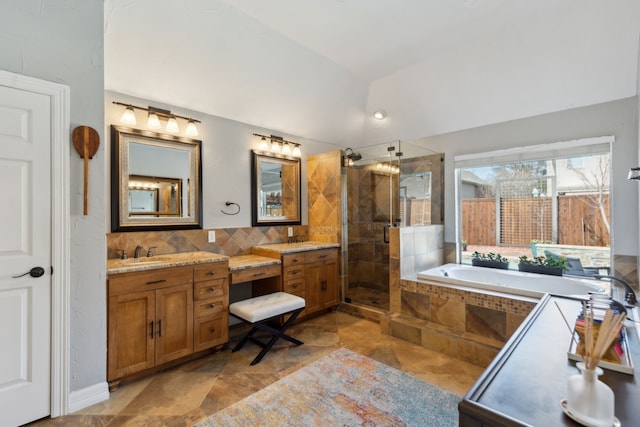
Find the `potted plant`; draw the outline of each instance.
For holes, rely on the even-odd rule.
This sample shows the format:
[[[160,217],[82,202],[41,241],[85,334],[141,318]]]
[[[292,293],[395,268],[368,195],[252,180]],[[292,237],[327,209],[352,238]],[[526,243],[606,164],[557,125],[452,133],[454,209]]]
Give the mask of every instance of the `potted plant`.
[[[478,266],[492,268],[504,269],[508,269],[508,259],[498,254],[491,252],[486,254],[475,251],[472,255],[472,266]]]
[[[532,258],[528,258],[525,254],[519,257],[518,271],[520,271],[551,275],[562,276],[563,272],[566,267],[566,257],[554,257],[536,256]]]

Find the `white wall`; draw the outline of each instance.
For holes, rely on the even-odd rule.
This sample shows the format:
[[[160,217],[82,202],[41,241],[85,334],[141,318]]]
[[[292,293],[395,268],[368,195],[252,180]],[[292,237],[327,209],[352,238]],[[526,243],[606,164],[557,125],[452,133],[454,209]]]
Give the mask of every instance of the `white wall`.
[[[105,218],[105,156],[103,70],[103,2],[99,0],[69,0],[60,5],[55,2],[43,2],[39,0],[3,1],[0,14],[0,69],[71,86],[71,130],[80,125],[92,126],[100,135],[100,148],[89,164],[89,216],[83,216],[83,162],[73,149],[69,137],[71,196],[70,217],[71,241],[71,319],[70,330],[71,352],[71,392],[106,381],[106,299],[105,295],[106,243],[104,228]]]
[[[638,194],[637,183],[626,180],[628,169],[638,161],[638,98],[634,97],[621,100],[491,125],[425,138],[414,141],[436,151],[445,152],[445,242],[455,242],[454,155],[478,153],[508,148],[572,140],[591,137],[612,135],[616,137],[612,145],[611,176],[612,243],[613,253],[617,255],[638,255]]]
[[[636,96],[636,70],[640,4],[637,0],[617,0],[614,7],[612,2],[590,0],[577,3],[557,2],[558,13],[548,13],[548,8],[524,22],[516,21],[504,25],[498,33],[477,34],[463,45],[436,52],[426,60],[375,81],[371,85],[367,107],[369,111],[383,107],[389,115],[385,121],[367,120],[365,128],[365,138],[369,144],[397,139],[410,139],[446,133],[558,111]]]

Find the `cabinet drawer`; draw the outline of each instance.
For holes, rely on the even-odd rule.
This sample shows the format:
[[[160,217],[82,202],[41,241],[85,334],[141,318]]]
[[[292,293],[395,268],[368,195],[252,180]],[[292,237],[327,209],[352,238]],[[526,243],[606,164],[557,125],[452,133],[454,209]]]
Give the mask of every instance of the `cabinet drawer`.
[[[302,278],[304,278],[305,273],[305,269],[304,265],[292,265],[294,266],[285,267],[283,271],[283,276],[284,274],[283,280],[287,281]]]
[[[306,262],[305,258],[305,254],[304,252],[300,252],[298,253],[283,255],[282,256],[282,261],[283,267],[286,267],[296,265],[303,264]]]
[[[119,295],[127,293],[145,291],[167,287],[182,284],[188,284],[192,283],[193,273],[192,267],[178,267],[174,268],[166,268],[119,274],[109,276],[108,283],[108,291],[110,296]]]
[[[221,297],[217,298],[213,298],[205,300],[198,300],[194,302],[194,318],[196,318],[215,314],[225,312],[227,308],[228,301],[226,297]]]
[[[213,279],[223,278],[226,280],[228,276],[228,262],[218,262],[212,263],[201,264],[194,266],[194,282],[203,281],[207,281]]]
[[[338,251],[335,249],[324,249],[320,250],[310,251],[305,254],[305,259],[307,263],[315,262],[320,261],[328,261],[337,260],[337,255]]]
[[[240,283],[267,278],[270,277],[275,277],[280,275],[280,265],[276,264],[271,265],[263,266],[252,268],[248,268],[240,270],[236,270],[232,271],[231,276],[231,283]]]
[[[209,298],[222,296],[228,294],[228,286],[226,278],[222,278],[218,279],[200,282],[194,283],[194,298],[197,300],[207,299]]]
[[[196,320],[194,327],[194,351],[200,351],[214,346],[223,344],[228,341],[228,315],[225,313]]]
[[[288,293],[295,294],[302,293],[304,292],[305,284],[304,278],[299,278],[297,279],[285,280],[283,287],[283,291]]]

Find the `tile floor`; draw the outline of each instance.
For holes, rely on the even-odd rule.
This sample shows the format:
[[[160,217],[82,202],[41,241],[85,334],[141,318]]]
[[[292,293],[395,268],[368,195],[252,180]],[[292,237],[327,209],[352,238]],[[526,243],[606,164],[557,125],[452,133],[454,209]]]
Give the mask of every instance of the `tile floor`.
[[[388,311],[390,307],[389,300],[389,292],[386,292],[360,286],[354,288],[350,288],[347,296],[351,299],[351,303],[360,304],[380,310],[384,311]]]
[[[246,331],[245,326],[233,327],[230,332],[230,343],[221,351],[133,382],[123,384],[112,393],[109,400],[84,409],[68,416],[34,422],[29,426],[190,426],[199,420],[236,402],[334,350],[343,347],[367,356],[461,396],[465,393],[481,374],[484,368],[463,362],[380,333],[378,324],[338,311],[300,322],[289,329],[289,333],[306,343],[296,347],[281,339],[259,364],[250,367],[250,362],[260,349],[250,342],[240,351],[232,354],[230,349]]]

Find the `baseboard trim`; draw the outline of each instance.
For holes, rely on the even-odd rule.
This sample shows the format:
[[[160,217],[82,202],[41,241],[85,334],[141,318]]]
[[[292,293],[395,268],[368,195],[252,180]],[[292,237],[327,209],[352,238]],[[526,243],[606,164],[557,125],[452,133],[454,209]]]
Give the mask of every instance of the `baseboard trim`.
[[[76,391],[72,391],[69,396],[69,400],[68,413],[72,413],[79,410],[83,409],[92,405],[109,399],[109,391],[107,382],[102,382]]]

